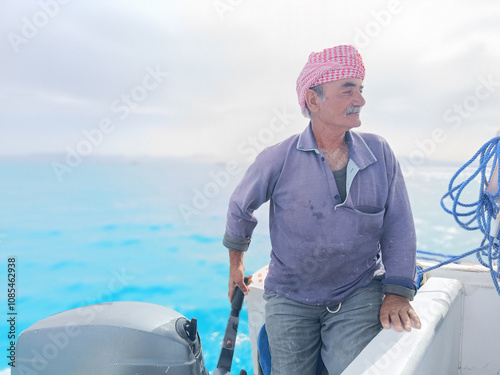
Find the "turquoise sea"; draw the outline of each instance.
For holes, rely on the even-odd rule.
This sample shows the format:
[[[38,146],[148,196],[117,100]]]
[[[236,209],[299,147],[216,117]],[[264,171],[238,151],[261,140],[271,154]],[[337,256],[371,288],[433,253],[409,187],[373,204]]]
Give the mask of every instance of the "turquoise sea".
[[[8,257],[16,257],[16,334],[49,315],[79,306],[112,301],[142,301],[170,307],[189,318],[197,317],[207,370],[215,369],[230,308],[227,296],[228,252],[221,244],[228,198],[244,171],[245,165],[178,159],[127,160],[121,159],[86,159],[59,178],[53,170],[51,157],[44,156],[37,159],[0,162],[0,243],[2,275],[6,274]],[[439,200],[446,191],[449,180],[459,165],[436,165],[417,166],[407,176],[407,184],[416,222],[419,250],[451,255],[459,254],[479,246],[482,234],[463,231],[440,207]],[[259,221],[250,249],[245,258],[247,273],[255,272],[268,262],[270,246],[267,234],[267,212],[264,206],[258,213]],[[238,342],[232,369],[244,368],[252,374],[252,367],[247,314],[245,310],[241,315]],[[7,314],[7,295],[4,287],[0,299],[5,322]],[[3,354],[0,365],[0,373],[7,373],[8,359]],[[0,348],[8,349],[7,333],[0,336]]]

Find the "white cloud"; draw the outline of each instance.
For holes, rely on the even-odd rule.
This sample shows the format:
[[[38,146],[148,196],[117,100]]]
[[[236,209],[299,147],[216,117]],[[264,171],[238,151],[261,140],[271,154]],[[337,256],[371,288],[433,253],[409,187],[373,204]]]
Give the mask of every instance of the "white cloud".
[[[62,151],[80,139],[82,130],[95,128],[103,117],[111,117],[119,127],[95,152],[106,154],[187,155],[204,154],[227,159],[240,157],[234,147],[267,126],[274,108],[283,108],[298,115],[287,129],[276,136],[276,141],[304,128],[308,121],[300,117],[295,94],[295,81],[309,54],[340,43],[358,43],[367,68],[366,91],[367,105],[363,112],[363,130],[378,132],[390,139],[396,152],[404,155],[418,148],[414,142],[430,137],[435,128],[444,128],[448,137],[428,158],[457,157],[457,145],[470,145],[472,139],[487,141],[498,120],[497,102],[500,95],[497,88],[461,121],[460,131],[450,130],[450,124],[443,120],[445,114],[474,94],[480,76],[500,81],[499,29],[500,8],[496,1],[467,2],[463,1],[422,2],[370,1],[335,2],[320,0],[290,4],[284,0],[269,2],[261,0],[235,2],[221,17],[214,6],[215,1],[128,1],[118,3],[111,1],[69,2],[32,38],[15,53],[7,38],[0,44],[1,120],[0,154]],[[123,120],[111,108],[113,102],[130,93],[143,79],[147,67],[158,65],[168,74],[168,79],[131,110]],[[10,2],[3,5],[0,34],[21,33],[24,17],[30,19],[40,8],[39,3]]]

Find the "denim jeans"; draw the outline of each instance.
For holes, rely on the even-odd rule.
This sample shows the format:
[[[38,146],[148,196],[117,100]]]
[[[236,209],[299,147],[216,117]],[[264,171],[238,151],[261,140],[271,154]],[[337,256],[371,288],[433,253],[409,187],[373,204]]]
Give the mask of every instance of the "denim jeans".
[[[382,328],[379,319],[379,314],[383,296],[380,280],[374,279],[367,286],[357,290],[339,305],[330,307],[312,306],[299,303],[277,294],[271,294],[263,296],[267,300],[266,309],[266,325],[271,353],[272,375],[303,375],[314,374],[320,353],[329,375],[339,375],[375,336]]]

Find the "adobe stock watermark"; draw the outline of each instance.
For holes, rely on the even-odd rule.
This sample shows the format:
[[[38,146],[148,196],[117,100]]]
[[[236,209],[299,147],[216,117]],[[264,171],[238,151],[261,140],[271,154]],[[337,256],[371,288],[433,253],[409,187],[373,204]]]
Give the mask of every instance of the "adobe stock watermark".
[[[402,169],[405,175],[410,175],[414,172],[415,168],[422,164],[435,152],[437,148],[448,140],[450,131],[458,131],[463,125],[465,120],[471,117],[472,114],[479,109],[481,104],[492,96],[500,85],[500,81],[495,81],[491,74],[486,78],[480,75],[477,79],[478,83],[475,88],[472,94],[465,97],[461,102],[455,103],[449,108],[444,111],[442,119],[446,125],[442,127],[435,127],[431,132],[429,136],[423,139],[415,139],[416,148],[408,155],[408,159],[400,162]]]
[[[228,12],[232,12],[234,11],[236,7],[240,6],[243,1],[244,0],[214,0],[213,3],[213,7],[219,18],[222,20],[225,18],[225,14]]]
[[[90,312],[82,312],[81,316],[86,316],[86,323],[91,322],[96,315],[96,313],[100,312],[104,309],[99,304],[111,302],[115,294],[123,289],[129,285],[136,277],[133,275],[129,274],[125,268],[121,268],[120,270],[115,269],[111,271],[112,276],[109,280],[106,286],[96,293],[95,297],[87,298],[86,303],[91,306]]]
[[[56,17],[60,12],[62,6],[67,4],[73,0],[40,0],[38,3],[39,9],[32,14],[31,17],[22,17],[21,22],[21,27],[19,32],[8,32],[7,37],[11,46],[15,53],[19,52],[21,46],[27,44],[40,33],[40,30],[44,28],[49,24],[50,20]]]
[[[130,91],[121,95],[112,102],[110,108],[110,112],[119,116],[113,120],[110,116],[103,117],[100,121],[98,125],[92,129],[82,131],[82,139],[73,147],[69,145],[66,148],[66,152],[65,163],[57,162],[52,162],[52,168],[59,182],[62,182],[65,174],[70,173],[83,162],[83,158],[92,154],[95,148],[102,144],[104,138],[116,130],[116,120],[124,120],[130,115],[131,111],[145,101],[151,92],[157,89],[168,75],[167,73],[162,71],[158,65],[154,67],[148,66],[144,69],[148,72],[137,85],[133,87]]]
[[[32,356],[27,365],[23,363],[15,365],[19,374],[28,375],[35,375],[45,370],[51,361],[55,359],[60,355],[64,355],[64,350],[70,345],[71,341],[77,337],[82,333],[81,328],[82,324],[91,324],[96,315],[104,309],[98,305],[90,305],[76,311],[84,320],[77,322],[67,322],[59,331],[47,333],[47,342],[38,350],[34,349],[30,352]],[[112,277],[104,288],[98,292],[96,296],[87,300],[91,304],[98,304],[111,301],[111,297],[120,290],[129,285],[130,282],[135,279],[135,276],[128,274],[124,268],[120,270],[112,270]]]
[[[196,216],[209,206],[211,200],[215,198],[232,182],[233,178],[242,172],[241,163],[235,160],[227,162],[223,170],[209,172],[210,179],[200,188],[196,187],[192,189],[193,193],[191,204],[181,203],[178,207],[180,213],[186,223],[189,224],[192,216]],[[272,144],[275,139],[276,134],[283,131],[292,119],[296,118],[298,115],[287,113],[286,108],[281,111],[274,107],[273,112],[274,115],[269,122],[268,126],[260,129],[257,134],[249,136],[236,147],[239,155],[246,156],[245,161],[250,162],[266,147]]]
[[[372,17],[365,25],[362,29],[357,26],[355,30],[356,34],[354,38],[355,45],[360,48],[366,48],[371,43],[372,39],[380,35],[383,29],[387,27],[391,22],[394,15],[401,13],[403,9],[399,0],[390,0],[387,5],[387,9],[382,9],[378,11],[373,10],[370,12]]]

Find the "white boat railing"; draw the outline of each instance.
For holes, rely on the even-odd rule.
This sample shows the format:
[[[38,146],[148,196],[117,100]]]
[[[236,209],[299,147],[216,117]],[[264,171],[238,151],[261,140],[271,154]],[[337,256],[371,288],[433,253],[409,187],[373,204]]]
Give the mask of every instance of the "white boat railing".
[[[499,336],[498,319],[500,311],[500,299],[492,283],[489,270],[478,264],[451,264],[432,271],[428,280],[419,290],[412,304],[422,321],[422,328],[400,333],[394,330],[382,330],[344,372],[343,375],[399,375],[403,374],[420,375],[445,375],[449,374],[470,375],[500,375],[500,359],[497,342]],[[249,320],[254,369],[254,373],[258,374],[257,336],[264,322],[264,310],[263,287],[267,270],[265,266],[254,274],[250,293],[246,298]],[[434,264],[429,262],[420,262],[427,268]]]
[[[412,305],[422,321],[422,329],[414,329],[410,332],[398,332],[393,329],[381,331],[342,374],[348,375],[361,375],[412,374],[416,375],[445,374],[458,374],[460,366],[460,325],[463,300],[463,286],[458,280],[432,277],[420,290]]]

